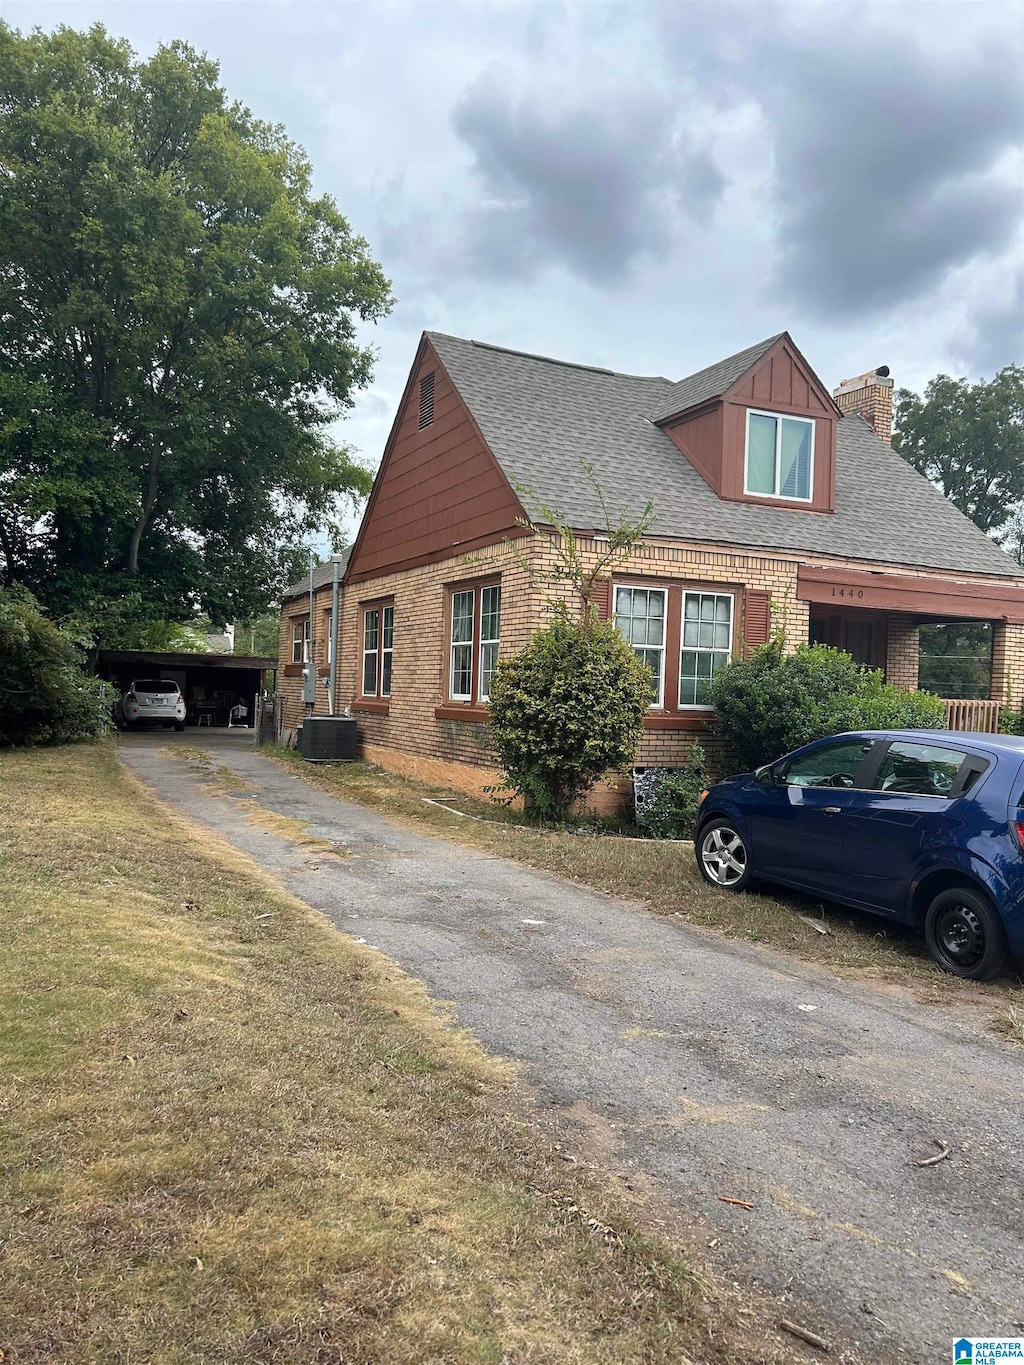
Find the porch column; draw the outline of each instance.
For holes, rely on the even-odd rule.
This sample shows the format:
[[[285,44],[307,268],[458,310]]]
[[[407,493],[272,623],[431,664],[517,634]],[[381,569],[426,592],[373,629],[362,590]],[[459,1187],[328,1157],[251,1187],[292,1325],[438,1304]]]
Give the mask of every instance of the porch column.
[[[772,607],[772,630],[776,629],[779,622],[783,623],[785,637],[784,652],[789,655],[802,646],[806,646],[809,639],[810,603],[789,596],[787,588],[787,595],[780,597],[773,594]]]
[[[993,622],[993,638],[991,699],[1020,707],[1024,698],[1024,625]]]
[[[911,690],[917,690],[919,683],[920,642],[919,627],[909,616],[891,615],[888,619],[888,636],[886,666],[886,681],[892,685]]]

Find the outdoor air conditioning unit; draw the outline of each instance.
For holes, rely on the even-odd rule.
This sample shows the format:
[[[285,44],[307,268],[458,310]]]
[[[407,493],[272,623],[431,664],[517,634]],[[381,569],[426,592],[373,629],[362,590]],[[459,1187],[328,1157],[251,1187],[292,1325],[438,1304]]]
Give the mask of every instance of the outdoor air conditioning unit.
[[[306,716],[299,730],[299,752],[309,762],[329,762],[350,761],[358,759],[360,746],[356,718],[343,716]]]

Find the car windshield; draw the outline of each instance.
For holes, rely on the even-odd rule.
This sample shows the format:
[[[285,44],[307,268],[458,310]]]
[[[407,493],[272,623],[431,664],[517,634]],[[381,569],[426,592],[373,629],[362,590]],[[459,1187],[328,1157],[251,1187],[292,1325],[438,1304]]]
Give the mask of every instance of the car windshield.
[[[177,682],[165,679],[161,680],[154,680],[150,679],[135,681],[132,688],[133,692],[156,693],[175,693],[179,690]]]

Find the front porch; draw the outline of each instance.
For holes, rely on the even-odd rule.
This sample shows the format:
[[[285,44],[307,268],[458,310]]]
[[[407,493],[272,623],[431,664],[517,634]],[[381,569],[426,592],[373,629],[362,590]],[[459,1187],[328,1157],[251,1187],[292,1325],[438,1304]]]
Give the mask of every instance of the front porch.
[[[808,605],[808,641],[845,649],[860,665],[883,670],[888,682],[904,688],[927,690],[945,698],[949,729],[997,732],[1002,707],[1008,703],[1019,707],[1024,689],[1024,608],[1018,590],[999,585],[956,583],[940,584],[930,579],[875,572],[810,569],[801,572],[798,594]]]

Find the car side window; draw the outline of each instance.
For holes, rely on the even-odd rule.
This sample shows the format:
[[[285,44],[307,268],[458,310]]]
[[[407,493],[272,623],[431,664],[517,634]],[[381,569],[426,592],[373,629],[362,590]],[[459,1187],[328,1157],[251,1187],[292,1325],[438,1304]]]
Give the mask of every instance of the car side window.
[[[942,797],[949,796],[967,755],[964,751],[939,746],[899,741],[891,744],[875,778],[874,787],[879,790],[897,793]]]
[[[850,788],[854,786],[857,772],[872,746],[872,742],[865,740],[851,741],[847,740],[825,746],[791,760],[782,771],[781,778],[786,785],[797,786],[840,787]]]

